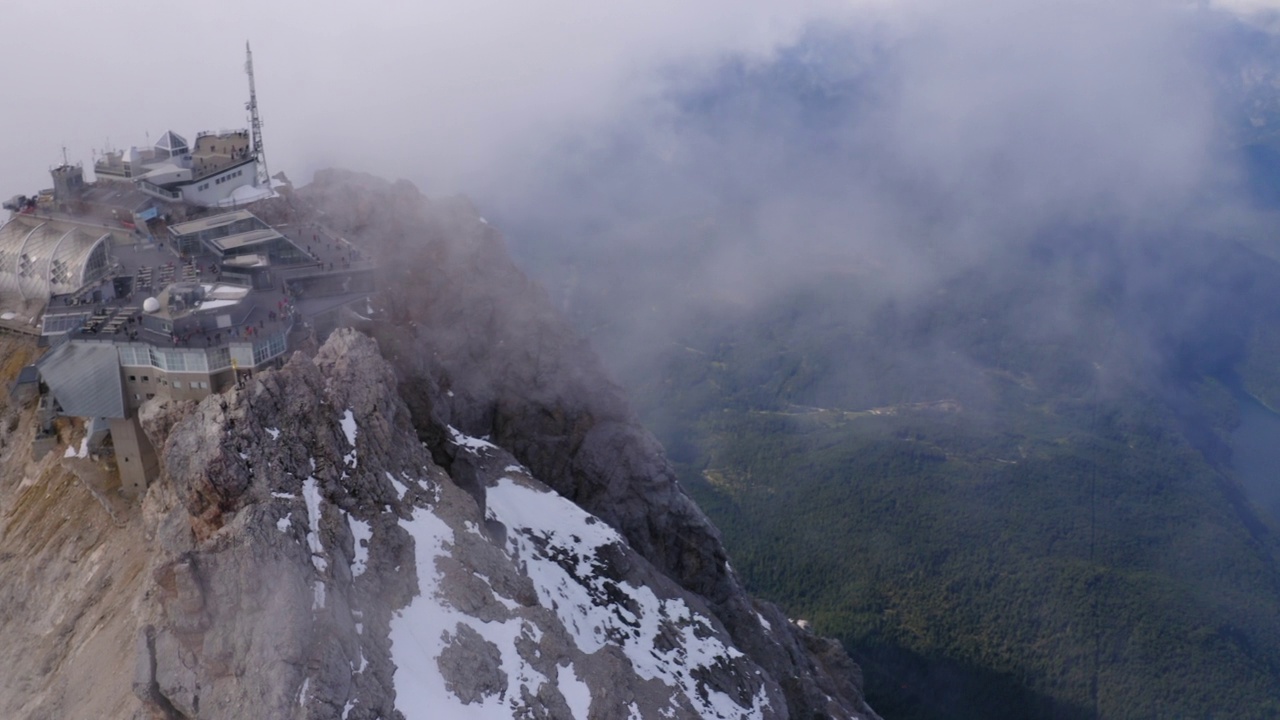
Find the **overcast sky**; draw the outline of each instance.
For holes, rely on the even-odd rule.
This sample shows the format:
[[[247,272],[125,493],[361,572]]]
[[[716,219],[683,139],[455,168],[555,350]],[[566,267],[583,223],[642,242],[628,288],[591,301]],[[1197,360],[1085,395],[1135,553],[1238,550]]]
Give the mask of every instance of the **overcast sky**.
[[[430,194],[474,190],[505,174],[528,182],[549,146],[596,129],[662,112],[660,100],[674,83],[695,82],[697,75],[730,55],[764,61],[808,27],[861,23],[907,34],[932,22],[980,32],[990,2],[949,3],[926,0],[652,0],[605,3],[564,0],[524,3],[483,0],[453,3],[228,0],[200,7],[156,0],[55,0],[6,4],[1,20],[0,64],[8,79],[0,147],[0,196],[48,186],[46,169],[60,160],[64,144],[71,161],[91,162],[95,150],[145,145],[169,128],[189,138],[200,130],[245,126],[246,82],[242,70],[245,39],[254,44],[259,96],[271,169],[305,182],[315,169],[335,164],[416,181]],[[1225,0],[1250,8],[1276,0]]]
[[[766,56],[812,22],[839,22],[850,10],[831,0],[768,2],[757,0],[654,0],[602,3],[549,0],[535,4],[483,0],[459,3],[297,1],[267,2],[231,0],[201,7],[157,1],[56,0],[38,3],[7,3],[0,20],[7,41],[0,43],[0,63],[9,79],[0,144],[2,195],[47,186],[46,169],[60,160],[63,144],[72,160],[90,163],[95,149],[146,144],[168,128],[190,138],[199,130],[245,126],[244,41],[253,42],[259,98],[271,168],[305,182],[316,168],[336,164],[419,181],[436,193],[463,190],[490,174],[513,170],[552,138],[613,120],[662,90],[659,73],[677,64],[687,74],[727,54]]]

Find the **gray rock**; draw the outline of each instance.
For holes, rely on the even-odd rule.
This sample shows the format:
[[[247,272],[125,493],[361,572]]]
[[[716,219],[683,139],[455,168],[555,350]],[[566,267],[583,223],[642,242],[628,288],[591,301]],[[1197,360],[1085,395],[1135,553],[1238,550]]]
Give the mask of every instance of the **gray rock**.
[[[813,656],[804,635],[790,623],[774,621],[766,632],[752,600],[731,570],[717,530],[681,489],[658,443],[636,420],[619,388],[608,379],[593,353],[556,313],[544,292],[517,270],[504,250],[500,236],[464,200],[428,201],[410,187],[337,171],[320,174],[302,196],[325,210],[329,221],[376,249],[384,269],[378,303],[386,320],[373,330],[397,373],[402,397],[412,412],[419,437],[429,444],[436,461],[455,475],[483,502],[482,495],[470,487],[474,468],[448,444],[449,426],[488,439],[509,451],[539,479],[620,531],[634,549],[684,588],[707,599],[736,642],[774,678],[784,679],[791,716],[875,716],[863,699],[857,667],[838,646],[822,645],[820,658]]]

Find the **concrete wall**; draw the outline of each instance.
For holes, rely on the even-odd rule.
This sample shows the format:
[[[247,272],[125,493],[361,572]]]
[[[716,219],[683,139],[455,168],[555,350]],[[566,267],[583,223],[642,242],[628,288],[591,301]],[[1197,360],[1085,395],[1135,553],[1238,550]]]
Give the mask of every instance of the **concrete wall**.
[[[157,454],[142,430],[135,415],[128,419],[110,419],[109,425],[116,456],[116,460],[121,482],[121,492],[128,497],[138,497],[145,491],[150,482],[158,476],[159,464]]]

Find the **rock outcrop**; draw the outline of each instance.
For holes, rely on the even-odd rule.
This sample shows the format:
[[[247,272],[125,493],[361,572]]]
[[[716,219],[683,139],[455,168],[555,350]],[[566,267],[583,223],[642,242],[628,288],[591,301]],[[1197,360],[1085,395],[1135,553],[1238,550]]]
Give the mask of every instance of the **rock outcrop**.
[[[510,262],[499,238],[465,201],[428,202],[411,185],[334,172],[321,175],[310,189],[261,210],[276,220],[324,223],[378,254],[383,272],[373,318],[225,392],[197,403],[150,401],[139,417],[161,460],[161,474],[138,508],[105,504],[88,460],[22,456],[32,413],[8,407],[3,438],[4,476],[0,556],[36,588],[28,594],[5,583],[0,629],[18,641],[1,651],[19,672],[0,679],[0,714],[17,717],[88,717],[99,707],[115,718],[400,718],[441,717],[566,718],[875,718],[862,699],[858,669],[840,647],[790,623],[775,606],[749,598],[731,569],[717,532],[681,489],[657,442],[636,422],[622,394],[542,295]]]
[[[704,597],[740,647],[783,684],[792,717],[867,715],[856,667],[840,649],[788,623],[774,607],[750,599],[731,570],[717,531],[681,488],[657,441],[638,423],[620,389],[608,379],[591,349],[567,327],[544,293],[514,266],[497,232],[463,199],[430,202],[407,182],[392,183],[339,171],[320,174],[301,196],[324,212],[325,222],[351,235],[376,252],[384,269],[379,304],[387,321],[372,329],[397,372],[402,396],[411,409],[422,439],[432,447],[441,466],[452,470],[457,457],[439,439],[449,424],[471,435],[490,437],[556,491],[616,528],[634,549],[687,590]]]
[[[484,508],[435,463],[396,392],[395,376],[369,337],[345,329],[334,334],[312,359],[297,353],[286,366],[200,403],[151,403],[142,412],[143,427],[162,452],[164,479],[149,491],[143,509],[152,555],[153,598],[140,622],[134,691],[158,717],[406,718],[462,715],[535,718],[790,717],[783,685],[740,647],[706,600],[676,583],[635,550],[614,529],[544,486],[503,448],[445,426],[441,449],[485,492]]]

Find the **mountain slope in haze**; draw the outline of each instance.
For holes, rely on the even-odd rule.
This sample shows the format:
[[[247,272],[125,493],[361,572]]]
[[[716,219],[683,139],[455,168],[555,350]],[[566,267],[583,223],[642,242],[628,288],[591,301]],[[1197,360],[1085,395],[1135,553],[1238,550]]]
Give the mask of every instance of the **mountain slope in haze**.
[[[278,223],[325,222],[382,259],[382,283],[369,315],[353,317],[367,335],[347,328],[292,355],[287,363],[200,402],[152,401],[139,414],[163,470],[138,506],[123,502],[112,488],[110,460],[76,453],[81,428],[63,421],[59,433],[68,448],[31,460],[35,408],[4,405],[0,546],[7,612],[0,616],[8,672],[0,676],[0,709],[15,717],[242,718],[578,717],[876,718],[861,696],[859,671],[840,646],[791,623],[776,607],[747,596],[730,568],[717,531],[679,487],[655,440],[643,430],[590,354],[504,254],[500,238],[463,202],[430,202],[410,186],[332,171],[308,188],[255,209]],[[38,352],[29,341],[1,338],[13,373]]]

